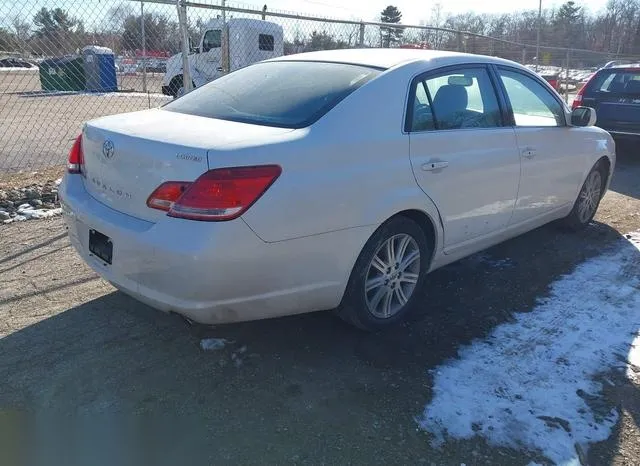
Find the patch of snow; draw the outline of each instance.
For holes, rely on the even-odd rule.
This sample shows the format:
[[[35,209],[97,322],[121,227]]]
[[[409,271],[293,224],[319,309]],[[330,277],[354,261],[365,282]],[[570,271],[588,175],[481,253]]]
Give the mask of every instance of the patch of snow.
[[[86,93],[90,95],[102,97],[146,97],[148,96],[152,98],[159,98],[167,100],[173,100],[173,97],[165,95],[161,93],[155,93],[133,92],[111,92],[107,93]]]
[[[20,71],[31,72],[37,72],[39,71],[39,67],[33,67],[29,68],[21,67],[0,67],[0,72],[16,72]]]
[[[629,364],[627,366],[627,377],[631,380],[636,383],[640,383],[640,331],[636,334],[631,346],[631,348],[628,354],[627,359]]]
[[[62,182],[63,179],[61,178],[57,178],[59,179],[55,180],[55,182],[54,182],[56,186],[59,186]]]
[[[29,204],[24,204],[19,206],[17,210],[17,214],[25,219],[40,219],[53,217],[62,214],[62,208],[48,209],[36,209]]]
[[[38,219],[49,218],[63,214],[61,208],[56,208],[54,209],[31,209],[19,212],[28,219]]]
[[[435,370],[433,397],[418,420],[420,427],[434,435],[434,444],[438,445],[448,437],[467,439],[480,435],[493,445],[539,452],[558,465],[580,465],[576,447],[607,439],[618,419],[617,411],[595,413],[585,399],[598,399],[603,388],[597,377],[622,364],[629,378],[639,377],[632,365],[640,366],[640,231],[628,235],[610,250],[577,266],[573,272],[560,278],[551,285],[549,296],[539,301],[533,311],[515,315],[515,322],[498,326],[487,339],[475,342],[459,351],[459,359],[451,361]]]
[[[212,338],[209,338],[200,340],[200,346],[202,350],[207,351],[212,351],[216,350],[223,349],[228,342],[226,339]]]

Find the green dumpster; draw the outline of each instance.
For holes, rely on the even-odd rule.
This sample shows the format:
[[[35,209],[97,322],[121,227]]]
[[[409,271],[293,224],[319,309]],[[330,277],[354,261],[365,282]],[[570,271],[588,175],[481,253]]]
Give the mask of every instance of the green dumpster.
[[[86,83],[83,59],[79,56],[69,56],[44,60],[40,65],[40,74],[41,86],[43,91],[85,91]]]

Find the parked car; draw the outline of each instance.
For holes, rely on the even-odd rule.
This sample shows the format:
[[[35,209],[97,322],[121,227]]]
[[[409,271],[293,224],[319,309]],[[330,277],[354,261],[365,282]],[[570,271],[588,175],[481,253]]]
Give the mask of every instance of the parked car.
[[[551,86],[554,90],[559,91],[560,87],[560,75],[556,73],[541,73],[541,75]]]
[[[640,141],[640,64],[627,64],[621,65],[611,64],[598,70],[581,89],[574,100],[572,107],[585,106],[596,108],[597,118],[596,125],[606,130],[617,139],[624,140],[633,140]]]
[[[220,78],[157,109],[104,117],[88,122],[72,148],[60,195],[71,242],[81,256],[95,271],[126,293],[160,310],[176,312],[202,323],[234,322],[331,309],[353,325],[368,330],[381,329],[400,321],[411,309],[429,310],[429,301],[423,295],[428,273],[454,261],[555,220],[576,231],[588,226],[610,181],[615,165],[614,143],[608,132],[593,126],[595,111],[580,107],[572,112],[540,76],[513,62],[491,57],[410,49],[350,49],[290,55],[251,65]]]
[[[37,67],[31,62],[21,58],[11,57],[7,57],[9,58],[4,58],[0,59],[0,68],[23,68],[28,69]]]

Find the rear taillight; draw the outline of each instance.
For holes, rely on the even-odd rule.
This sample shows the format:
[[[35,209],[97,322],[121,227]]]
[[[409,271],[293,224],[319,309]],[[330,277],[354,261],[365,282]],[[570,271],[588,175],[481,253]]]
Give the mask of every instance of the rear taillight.
[[[596,75],[596,73],[594,73],[586,82],[580,89],[573,102],[572,103],[572,110],[574,110],[582,105],[585,92],[587,88]]]
[[[167,211],[169,211],[173,205],[174,202],[178,200],[190,185],[190,182],[180,182],[170,181],[162,184],[151,194],[147,200],[147,206],[151,208]]]
[[[172,217],[206,221],[217,221],[230,220],[240,216],[263,195],[281,174],[281,168],[276,165],[224,168],[211,170],[205,173],[192,183],[176,182],[165,183],[156,189],[146,202],[149,207],[168,211],[168,215]],[[179,192],[180,186],[184,187],[184,192]]]
[[[82,133],[76,139],[70,151],[68,161],[68,173],[75,174],[81,174],[84,162],[82,144]]]
[[[584,85],[579,92],[575,97],[572,104],[572,110],[575,110],[576,108],[581,106],[583,98],[584,90]]]

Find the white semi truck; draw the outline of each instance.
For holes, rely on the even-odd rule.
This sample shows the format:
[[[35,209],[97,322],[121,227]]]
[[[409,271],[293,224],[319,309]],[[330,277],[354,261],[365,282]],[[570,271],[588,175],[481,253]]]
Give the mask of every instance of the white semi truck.
[[[189,69],[193,87],[199,87],[223,75],[257,62],[283,55],[283,30],[281,26],[275,23],[263,20],[242,18],[232,18],[225,21],[218,19],[210,20],[201,38],[198,46],[189,53],[188,57]],[[182,54],[178,53],[167,60],[166,71],[163,81],[162,90],[163,94],[174,96],[180,95],[183,91],[183,65]]]

